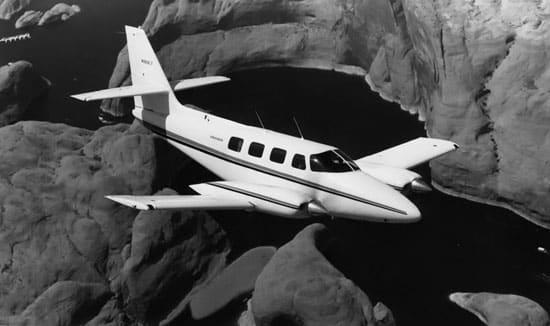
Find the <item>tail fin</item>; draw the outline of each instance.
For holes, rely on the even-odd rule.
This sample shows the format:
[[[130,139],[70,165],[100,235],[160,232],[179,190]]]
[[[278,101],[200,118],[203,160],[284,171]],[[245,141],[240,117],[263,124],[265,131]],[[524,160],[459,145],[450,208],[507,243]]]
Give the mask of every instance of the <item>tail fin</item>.
[[[133,86],[148,86],[152,88],[160,88],[164,91],[162,93],[138,95],[134,97],[135,107],[151,111],[166,115],[170,113],[170,107],[179,104],[176,99],[173,93],[172,88],[165,75],[154,51],[143,29],[127,26],[125,27],[131,76]]]
[[[174,112],[177,109],[194,111],[191,108],[181,105],[173,93],[173,89],[177,91],[224,82],[230,79],[222,76],[216,76],[202,77],[170,82],[168,81],[152,47],[143,29],[126,26],[125,31],[127,39],[128,53],[132,82],[131,86],[120,87],[73,95],[71,97],[84,101],[89,101],[113,98],[134,97],[135,106],[138,110],[144,110],[162,115],[167,115]]]
[[[132,86],[121,87],[73,95],[72,97],[80,100],[87,101],[98,100],[112,98],[129,97],[133,96],[136,108],[155,112],[163,115],[167,115],[175,108],[181,106],[175,96],[171,86],[165,75],[153,49],[143,29],[127,26],[125,28],[127,40],[128,52],[132,82]]]

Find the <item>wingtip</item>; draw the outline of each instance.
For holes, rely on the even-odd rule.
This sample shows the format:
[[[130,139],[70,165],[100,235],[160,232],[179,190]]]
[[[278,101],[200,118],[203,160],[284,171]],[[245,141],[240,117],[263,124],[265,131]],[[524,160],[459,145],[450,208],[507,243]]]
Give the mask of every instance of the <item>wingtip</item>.
[[[140,210],[151,210],[155,208],[151,205],[145,205],[133,200],[128,196],[108,195],[109,196],[105,196],[105,198],[118,203],[124,206]]]
[[[72,98],[80,101],[87,101],[86,97],[84,95],[80,94],[74,94],[69,96]]]

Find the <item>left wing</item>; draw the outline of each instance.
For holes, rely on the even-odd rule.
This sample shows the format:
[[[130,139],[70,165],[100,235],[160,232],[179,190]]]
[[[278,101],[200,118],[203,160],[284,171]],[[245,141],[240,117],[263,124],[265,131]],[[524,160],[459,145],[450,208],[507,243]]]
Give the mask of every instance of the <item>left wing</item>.
[[[431,138],[420,137],[410,141],[382,151],[356,160],[355,162],[360,168],[362,165],[377,164],[399,168],[408,169],[436,158],[459,148],[458,144],[446,140]]]
[[[231,210],[252,209],[254,206],[249,201],[237,198],[231,198],[222,196],[202,195],[165,195],[147,196],[114,195],[105,197],[126,206],[142,210],[171,209],[180,209],[199,210],[203,209],[210,210]]]

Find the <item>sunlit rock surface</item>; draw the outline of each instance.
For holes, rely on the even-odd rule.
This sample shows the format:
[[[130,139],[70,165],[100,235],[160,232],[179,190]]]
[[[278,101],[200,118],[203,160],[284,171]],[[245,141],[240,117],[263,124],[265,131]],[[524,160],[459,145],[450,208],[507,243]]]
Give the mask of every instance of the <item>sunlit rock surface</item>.
[[[171,79],[222,73],[247,68],[278,65],[330,69],[364,75],[369,84],[385,98],[396,102],[425,121],[428,135],[456,141],[462,149],[432,163],[432,175],[436,186],[452,194],[509,208],[540,225],[550,227],[550,201],[546,199],[550,188],[550,138],[549,134],[550,110],[549,28],[550,4],[534,0],[503,1],[497,0],[466,1],[458,0],[417,1],[413,0],[348,0],[262,1],[210,0],[202,1],[180,0],[167,2],[154,0],[143,25],[157,49],[162,64]],[[108,86],[113,87],[130,84],[127,53],[122,50]],[[116,99],[102,102],[102,110],[117,117],[129,113]]]
[[[29,10],[19,17],[15,23],[15,27],[18,29],[27,27],[37,25],[41,19],[43,15],[44,14],[40,11]]]
[[[33,100],[44,93],[50,86],[50,82],[43,77],[34,69],[32,64],[26,61],[18,61],[0,67],[0,127],[19,120],[30,104]]]
[[[293,240],[286,244],[278,250],[259,276],[256,282],[251,304],[252,311],[256,325],[331,325],[335,326],[342,325],[375,325],[375,321],[372,304],[365,293],[326,260],[317,247],[325,243],[327,236],[327,229],[322,224],[311,224],[295,236]]]
[[[550,227],[550,201],[548,195],[550,188],[550,153],[547,149],[550,143],[550,45],[549,2],[531,1],[484,1],[466,2],[458,1],[404,1],[409,34],[413,44],[415,72],[419,102],[414,104],[425,118],[428,135],[453,140],[461,146],[460,150],[432,163],[432,176],[436,184],[452,193],[511,208],[534,222],[546,227]]]
[[[30,4],[31,0],[0,0],[0,19],[9,20],[13,15],[26,7]]]
[[[0,129],[0,289],[0,320],[16,321],[39,318],[44,310],[51,310],[53,320],[69,321],[58,324],[67,325],[82,324],[90,320],[90,325],[99,325],[118,320],[132,320],[145,321],[164,312],[159,308],[160,296],[166,309],[176,305],[191,288],[224,266],[228,245],[223,231],[206,213],[141,213],[121,206],[103,197],[109,194],[150,194],[156,182],[165,182],[163,174],[172,166],[162,157],[182,159],[171,152],[164,152],[166,145],[139,124],[108,126],[94,131],[44,122],[20,122]]]
[[[546,326],[550,325],[550,320],[547,312],[537,303],[527,298],[515,295],[507,295],[491,293],[453,293],[449,299],[461,307],[469,311],[475,315],[486,324],[490,326]]]
[[[60,20],[64,21],[81,12],[80,6],[74,5],[70,5],[63,3],[58,3],[50,9],[44,13],[38,23],[39,27],[40,26],[47,24]]]

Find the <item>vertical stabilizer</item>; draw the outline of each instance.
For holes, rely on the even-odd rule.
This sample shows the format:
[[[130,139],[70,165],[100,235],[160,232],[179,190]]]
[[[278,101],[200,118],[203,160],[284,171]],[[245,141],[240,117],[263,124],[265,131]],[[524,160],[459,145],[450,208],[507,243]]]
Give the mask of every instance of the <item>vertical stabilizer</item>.
[[[125,29],[127,40],[128,53],[131,73],[132,85],[139,87],[161,88],[164,92],[156,94],[140,95],[134,97],[135,107],[165,115],[170,113],[171,109],[180,105],[173,93],[170,83],[169,83],[144,30],[126,25]]]

